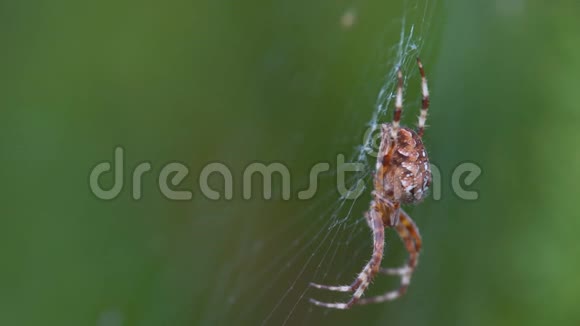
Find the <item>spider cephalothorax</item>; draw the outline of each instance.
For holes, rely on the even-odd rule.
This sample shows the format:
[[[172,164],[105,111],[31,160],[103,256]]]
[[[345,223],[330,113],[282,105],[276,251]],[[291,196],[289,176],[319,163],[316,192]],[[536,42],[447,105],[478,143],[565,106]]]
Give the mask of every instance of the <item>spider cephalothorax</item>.
[[[400,69],[398,73],[398,81],[393,122],[381,125],[381,142],[378,153],[371,204],[369,209],[365,214],[367,222],[373,233],[373,253],[371,259],[351,285],[331,286],[311,283],[311,287],[341,292],[353,292],[352,298],[347,303],[328,303],[310,299],[312,303],[319,306],[338,309],[348,309],[356,304],[377,303],[396,299],[405,293],[410,283],[411,276],[418,263],[419,252],[422,244],[418,229],[412,219],[399,205],[404,204],[415,204],[419,202],[425,197],[427,189],[431,181],[431,173],[428,158],[422,140],[429,104],[429,95],[426,78],[421,61],[417,59],[422,81],[421,83],[423,98],[421,111],[418,121],[417,131],[399,125],[402,111],[403,95],[403,78]],[[394,228],[404,243],[410,258],[402,268],[380,268],[383,256],[385,230],[386,226]],[[361,298],[369,284],[378,273],[388,275],[400,276],[401,282],[399,289],[378,296],[367,298]]]

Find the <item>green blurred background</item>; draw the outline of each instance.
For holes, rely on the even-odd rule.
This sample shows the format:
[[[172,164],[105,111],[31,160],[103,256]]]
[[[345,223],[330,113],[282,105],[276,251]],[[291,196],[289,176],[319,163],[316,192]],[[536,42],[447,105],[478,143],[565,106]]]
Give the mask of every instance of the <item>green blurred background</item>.
[[[0,105],[1,218],[0,231],[0,325],[187,325],[276,324],[501,325],[579,325],[578,299],[580,295],[577,192],[580,162],[579,133],[580,5],[576,0],[547,2],[520,0],[472,1],[457,0],[343,1],[167,1],[3,1],[0,5],[1,70]],[[334,162],[337,152],[352,156],[361,141],[387,73],[392,70],[403,22],[407,33],[412,25],[432,89],[432,107],[426,139],[431,159],[443,172],[443,197],[409,209],[422,231],[425,249],[407,296],[395,302],[339,312],[310,307],[308,297],[337,301],[348,297],[304,290],[311,280],[348,283],[370,255],[370,237],[360,217],[368,204],[369,194],[354,204],[347,221],[329,230],[327,222],[342,217],[331,213],[339,203],[329,173],[314,199],[282,201],[277,193],[272,200],[242,200],[240,180],[243,168],[252,162],[284,162],[293,173],[293,193],[307,183],[309,167],[320,161]],[[116,145],[126,148],[125,187],[117,199],[103,202],[92,195],[88,185],[89,171],[99,162],[111,160]],[[196,179],[205,163],[220,161],[231,167],[236,185],[233,201],[203,199]],[[180,187],[195,192],[192,201],[169,201],[160,194],[155,176],[165,163],[184,162],[192,172]],[[484,171],[472,188],[480,193],[477,201],[463,201],[451,193],[450,174],[454,167],[464,161],[476,162]],[[142,200],[131,199],[130,171],[140,162],[150,161],[154,171],[145,176]],[[418,75],[414,69],[409,74],[405,123],[412,124],[419,104]],[[405,257],[390,233],[388,251],[385,265]],[[378,280],[369,291],[375,294],[395,284]],[[340,21],[350,11],[353,25]],[[103,185],[111,185],[113,176],[106,176]]]

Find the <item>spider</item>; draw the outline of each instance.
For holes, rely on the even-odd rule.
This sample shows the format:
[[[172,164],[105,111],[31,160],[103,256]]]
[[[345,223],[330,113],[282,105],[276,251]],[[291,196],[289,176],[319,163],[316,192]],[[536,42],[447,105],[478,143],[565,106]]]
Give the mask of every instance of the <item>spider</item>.
[[[431,174],[429,162],[425,148],[422,141],[429,104],[429,92],[424,70],[421,61],[417,57],[417,62],[421,76],[422,96],[422,106],[418,121],[417,132],[407,127],[400,127],[400,121],[403,104],[403,77],[400,68],[397,72],[398,83],[396,92],[395,109],[392,123],[381,124],[381,137],[374,178],[374,190],[371,194],[373,198],[369,209],[365,214],[367,222],[373,233],[373,250],[372,257],[351,285],[333,286],[310,283],[313,288],[341,292],[353,292],[351,299],[345,303],[328,303],[310,299],[311,303],[322,307],[346,310],[357,304],[360,305],[390,301],[402,296],[407,290],[413,273],[418,263],[418,258],[422,243],[418,228],[408,214],[401,208],[401,204],[417,204],[426,196],[426,192],[431,182]],[[387,227],[394,228],[402,240],[409,255],[407,262],[402,268],[381,268],[381,262],[383,258],[385,231]],[[373,279],[378,274],[399,276],[401,279],[399,288],[375,297],[361,298]]]

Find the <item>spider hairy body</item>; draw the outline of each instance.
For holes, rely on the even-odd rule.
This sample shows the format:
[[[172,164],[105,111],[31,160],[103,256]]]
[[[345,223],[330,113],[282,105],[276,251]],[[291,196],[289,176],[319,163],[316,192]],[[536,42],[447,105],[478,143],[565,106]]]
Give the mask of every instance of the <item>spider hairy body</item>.
[[[403,103],[403,76],[401,70],[396,71],[398,82],[396,91],[394,116],[391,123],[381,124],[381,142],[378,151],[371,205],[368,211],[364,215],[373,235],[373,252],[370,260],[350,285],[327,285],[310,283],[310,287],[332,291],[353,293],[350,301],[331,303],[310,299],[310,302],[318,306],[335,309],[349,309],[356,304],[361,305],[395,300],[407,292],[413,272],[417,266],[422,243],[418,228],[408,214],[401,208],[401,204],[417,204],[424,199],[432,178],[428,157],[422,140],[429,106],[429,92],[424,70],[421,61],[417,59],[418,66],[421,76],[422,104],[416,131],[400,125]],[[394,228],[404,244],[409,256],[405,265],[398,268],[381,268],[385,238],[385,228]],[[399,276],[401,281],[398,289],[377,296],[365,298],[361,297],[372,281],[378,274]]]

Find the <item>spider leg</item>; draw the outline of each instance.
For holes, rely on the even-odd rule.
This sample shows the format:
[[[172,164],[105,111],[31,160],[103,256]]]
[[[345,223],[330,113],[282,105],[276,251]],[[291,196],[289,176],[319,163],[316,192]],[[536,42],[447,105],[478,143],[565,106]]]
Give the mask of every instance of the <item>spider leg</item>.
[[[423,66],[419,58],[417,58],[417,61],[421,76],[422,100],[422,106],[420,115],[418,119],[418,129],[417,133],[419,137],[422,137],[424,133],[424,130],[427,117],[427,113],[429,106],[430,101],[427,81],[424,70]]]
[[[391,135],[392,139],[397,139],[397,136],[400,125],[401,116],[403,105],[403,78],[401,70],[400,71],[400,67],[397,72],[397,76],[398,80],[396,94],[394,115],[392,125]]]
[[[419,254],[422,243],[420,235],[417,227],[413,221],[407,213],[400,209],[400,222],[395,228],[404,243],[409,254],[409,258],[405,266],[398,268],[381,268],[379,272],[382,274],[400,276],[401,280],[400,286],[398,289],[391,291],[379,296],[364,298],[358,301],[357,304],[361,305],[391,301],[405,294],[410,283],[412,274],[418,263]]]
[[[355,292],[348,302],[344,303],[329,303],[311,299],[310,302],[318,306],[343,310],[348,309],[358,302],[361,297],[373,278],[379,271],[381,262],[383,257],[384,243],[384,224],[380,212],[376,207],[372,207],[368,214],[369,218],[372,223],[373,241],[373,251],[371,259],[366,265],[356,279],[351,285],[339,286],[330,286],[311,283],[310,286],[320,289],[342,292]]]

